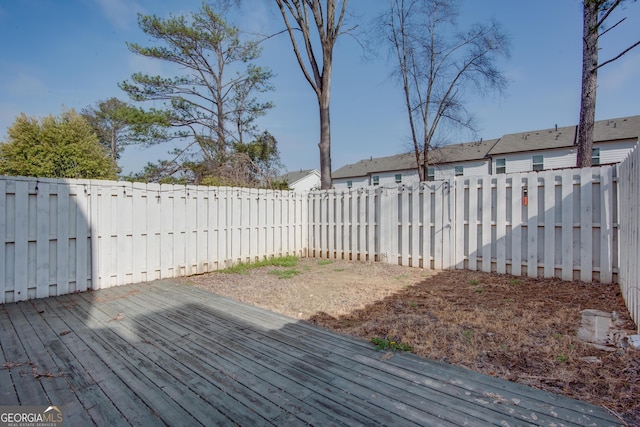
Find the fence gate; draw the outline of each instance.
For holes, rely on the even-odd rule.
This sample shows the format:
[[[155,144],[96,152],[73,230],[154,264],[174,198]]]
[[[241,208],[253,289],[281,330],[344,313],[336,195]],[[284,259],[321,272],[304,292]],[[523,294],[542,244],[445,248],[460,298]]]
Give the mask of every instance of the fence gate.
[[[379,226],[377,251],[379,260],[387,263],[432,269],[444,269],[451,268],[454,259],[452,250],[454,246],[452,228],[454,217],[452,194],[450,181],[440,181],[436,182],[427,182],[390,188],[386,187],[375,189],[379,199],[378,205],[378,222]]]

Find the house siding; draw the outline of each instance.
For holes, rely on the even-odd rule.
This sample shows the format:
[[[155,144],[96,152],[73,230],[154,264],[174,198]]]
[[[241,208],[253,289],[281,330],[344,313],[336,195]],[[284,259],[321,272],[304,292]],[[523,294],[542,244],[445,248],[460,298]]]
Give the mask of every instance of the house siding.
[[[576,162],[577,148],[574,147],[570,148],[563,148],[552,150],[533,151],[517,153],[496,155],[493,158],[492,173],[496,175],[496,159],[506,159],[506,173],[512,173],[527,172],[532,171],[533,164],[532,160],[534,156],[542,154],[544,170],[549,170],[576,167]],[[637,143],[637,141],[628,140],[613,142],[595,143],[593,148],[600,148],[600,164],[608,164],[621,162]]]
[[[314,174],[310,174],[292,184],[291,186],[292,190],[300,192],[305,191],[309,191],[320,187],[320,179],[319,175]]]
[[[369,176],[363,177],[355,177],[347,178],[333,179],[333,187],[336,189],[343,190],[348,189],[348,181],[352,181],[352,186],[353,188],[369,186]]]
[[[638,141],[636,140],[627,140],[623,141],[620,141],[604,143],[597,143],[593,146],[600,148],[600,163],[605,164],[622,162],[636,145]]]
[[[481,161],[471,161],[454,163],[438,165],[434,165],[435,171],[435,180],[449,179],[455,177],[455,170],[456,166],[463,166],[463,176],[484,175],[490,173],[490,160],[483,160]]]
[[[542,156],[542,162],[536,170],[549,170],[571,168],[576,166],[577,149],[575,145],[576,126],[556,127],[550,129],[508,134],[499,139],[447,145],[438,149],[430,158],[433,162],[432,180],[452,179],[455,175],[456,167],[463,166],[463,176],[473,176],[491,174],[497,174],[497,161],[505,159],[504,169],[500,166],[500,173],[521,173],[534,171],[534,156]],[[411,152],[395,156],[365,159],[339,169],[336,174],[341,179],[333,181],[336,188],[347,187],[347,181],[353,181],[353,187],[373,185],[373,177],[378,176],[377,185],[396,184],[395,174],[403,173],[402,184],[410,184],[418,180],[417,172],[410,167],[413,163]],[[619,163],[624,160],[628,153],[637,145],[640,132],[640,115],[613,119],[596,121],[594,131],[594,147],[599,149],[599,165]]]

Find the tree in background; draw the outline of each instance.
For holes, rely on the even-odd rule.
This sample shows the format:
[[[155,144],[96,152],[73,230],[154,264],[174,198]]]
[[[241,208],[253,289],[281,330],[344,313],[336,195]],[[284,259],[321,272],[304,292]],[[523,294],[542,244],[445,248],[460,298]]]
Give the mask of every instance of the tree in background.
[[[59,117],[47,116],[41,120],[21,114],[8,129],[8,141],[0,145],[0,174],[6,175],[58,178],[116,179],[116,169],[105,148],[101,146],[95,133],[87,121],[73,110],[62,112]]]
[[[206,3],[198,13],[193,13],[189,19],[184,16],[170,16],[167,20],[153,16],[139,16],[139,25],[144,32],[159,42],[158,46],[144,47],[134,43],[128,44],[130,50],[139,55],[173,64],[185,73],[176,77],[152,76],[140,73],[132,75],[131,80],[121,83],[120,87],[135,101],[145,102],[150,101],[161,102],[163,106],[162,113],[174,131],[169,131],[164,139],[189,137],[190,141],[186,148],[174,152],[174,159],[149,166],[155,174],[163,172],[171,174],[191,170],[186,176],[192,176],[197,185],[207,176],[237,185],[244,185],[235,181],[238,169],[236,152],[237,148],[257,140],[260,134],[255,121],[273,107],[270,102],[260,102],[257,96],[272,89],[269,83],[272,73],[267,69],[252,63],[261,55],[257,42],[241,40],[239,29],[230,25]]]
[[[311,86],[316,94],[319,108],[320,124],[320,140],[319,144],[320,156],[321,189],[331,189],[331,147],[330,102],[331,80],[333,61],[333,50],[337,39],[343,32],[342,27],[348,0],[275,0],[279,8],[291,40],[294,53],[305,78]],[[313,41],[317,37],[320,42],[319,52]],[[301,52],[303,48],[307,55]],[[300,41],[296,35],[301,36]]]
[[[380,18],[380,27],[394,57],[396,71],[402,86],[418,172],[421,181],[427,181],[430,150],[437,146],[437,134],[446,126],[460,127],[475,131],[472,116],[463,105],[469,91],[503,90],[507,82],[496,66],[497,57],[509,55],[509,41],[497,23],[473,25],[467,32],[460,32],[457,27],[458,5],[457,0],[390,0],[390,7]]]
[[[166,115],[153,109],[146,111],[132,106],[116,98],[112,97],[106,100],[97,102],[95,106],[87,106],[80,112],[96,133],[101,144],[107,149],[112,160],[116,165],[124,148],[128,145],[132,144],[157,143],[165,140],[166,134],[165,130],[169,125]]]
[[[165,160],[155,163],[148,163],[142,172],[124,178],[132,181],[153,182],[180,184],[192,184],[216,186],[237,186],[260,187],[275,189],[284,189],[282,184],[277,178],[282,167],[276,139],[267,131],[256,136],[253,141],[246,143],[236,143],[228,155],[227,160],[220,171],[215,164],[207,164],[206,161],[186,159],[180,163],[175,160]]]
[[[577,140],[577,167],[588,167],[592,166],[593,137],[595,117],[597,82],[597,73],[598,69],[618,59],[640,44],[640,40],[634,43],[614,57],[599,64],[598,51],[599,38],[623,22],[626,18],[620,20],[610,27],[605,26],[606,21],[614,10],[622,4],[625,0],[583,0],[583,47],[582,80],[580,111]]]
[[[282,166],[276,140],[269,132],[266,131],[256,137],[254,141],[246,144],[237,144],[235,150],[239,165],[245,165],[245,167],[237,169],[245,175],[245,180],[269,188],[273,188],[276,179]]]

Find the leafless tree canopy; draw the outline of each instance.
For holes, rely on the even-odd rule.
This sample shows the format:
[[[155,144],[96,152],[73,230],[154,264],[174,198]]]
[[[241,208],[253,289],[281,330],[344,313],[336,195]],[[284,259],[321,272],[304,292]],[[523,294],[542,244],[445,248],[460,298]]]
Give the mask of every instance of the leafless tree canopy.
[[[457,28],[458,5],[456,0],[390,0],[389,7],[379,20],[383,36],[388,43],[396,66],[396,74],[402,85],[417,167],[421,180],[426,180],[429,162],[429,151],[435,147],[438,133],[446,126],[460,127],[474,130],[473,116],[465,107],[466,97],[472,92],[501,91],[506,87],[507,81],[499,70],[496,63],[499,56],[509,56],[509,40],[497,23],[476,24],[464,32]]]
[[[330,149],[331,143],[330,120],[330,98],[333,52],[337,38],[343,33],[343,23],[347,7],[348,0],[275,0],[281,13],[291,41],[294,53],[305,78],[311,86],[317,97],[319,107],[320,125],[320,140],[319,144],[320,154],[321,188],[326,189],[331,188],[331,158]]]

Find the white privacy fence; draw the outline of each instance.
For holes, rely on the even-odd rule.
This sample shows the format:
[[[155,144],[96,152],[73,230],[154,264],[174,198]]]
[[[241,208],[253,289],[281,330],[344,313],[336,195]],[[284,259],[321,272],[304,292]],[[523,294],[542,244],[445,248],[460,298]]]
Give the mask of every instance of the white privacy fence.
[[[349,191],[320,191],[302,194],[285,191],[130,183],[123,182],[0,177],[0,303],[24,300],[131,283],[210,272],[240,262],[252,262],[267,257],[289,255],[376,261],[433,269],[457,268],[542,277],[610,283],[618,281],[635,321],[639,322],[640,234],[640,162],[637,150],[622,165],[488,176],[460,177],[447,181],[426,182],[412,186],[360,188]]]
[[[421,183],[414,186],[384,187],[311,193],[309,207],[309,248],[311,256],[382,261],[396,264],[441,269],[452,268],[489,271],[518,275],[611,283],[617,277],[617,202],[614,176],[615,166],[475,177],[458,177],[453,180]]]
[[[289,192],[217,187],[202,187],[102,181],[41,179],[0,177],[0,299],[0,303],[44,297],[156,279],[205,273],[239,262],[250,262],[267,257],[289,255],[306,256],[307,227],[306,197]]]
[[[619,281],[623,297],[640,333],[640,152],[636,147],[619,166],[620,245],[620,264]]]

